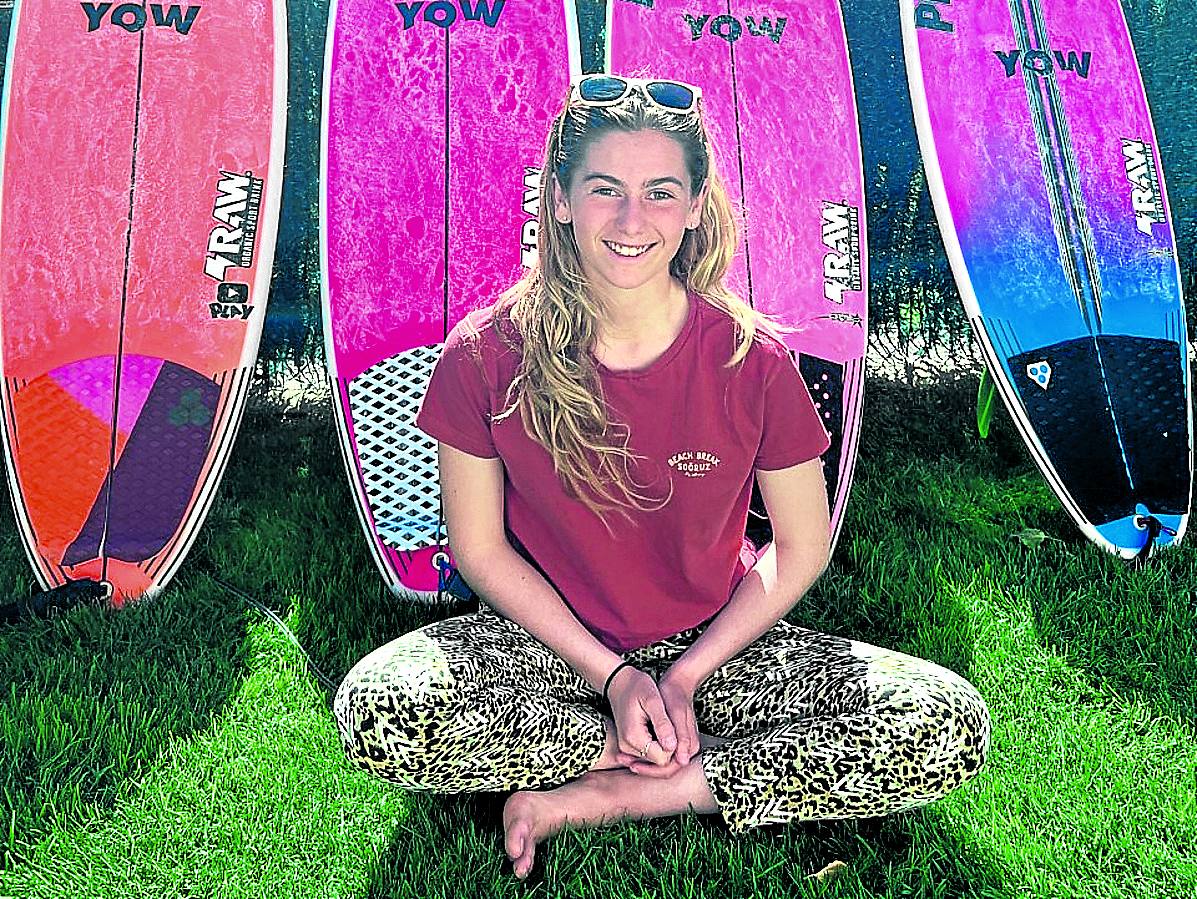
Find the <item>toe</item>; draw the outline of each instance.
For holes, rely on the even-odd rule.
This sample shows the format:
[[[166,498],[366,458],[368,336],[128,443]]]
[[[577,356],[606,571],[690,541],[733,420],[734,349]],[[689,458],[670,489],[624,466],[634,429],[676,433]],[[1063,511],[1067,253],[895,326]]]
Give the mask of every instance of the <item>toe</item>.
[[[524,823],[520,822],[508,830],[505,836],[505,849],[508,856],[511,860],[515,861],[521,857],[524,853],[525,838],[527,827]]]
[[[525,844],[525,851],[517,861],[514,866],[518,876],[521,880],[527,878],[533,869],[535,861],[536,844],[534,840],[529,836]]]

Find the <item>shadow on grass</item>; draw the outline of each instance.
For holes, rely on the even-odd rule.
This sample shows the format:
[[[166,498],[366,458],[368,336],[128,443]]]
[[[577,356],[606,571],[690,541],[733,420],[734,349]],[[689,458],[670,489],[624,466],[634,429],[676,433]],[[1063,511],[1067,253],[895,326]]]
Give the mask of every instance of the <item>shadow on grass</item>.
[[[771,825],[734,838],[718,816],[685,816],[595,830],[563,833],[539,846],[534,873],[523,884],[515,880],[503,848],[502,807],[507,794],[487,794],[450,797],[413,794],[407,819],[373,869],[367,894],[372,899],[391,899],[398,896],[525,895],[589,897],[672,895],[708,895],[723,899],[792,895],[1002,897],[1015,895],[995,854],[979,846],[971,834],[959,832],[935,807],[881,819]],[[807,877],[839,860],[848,866],[831,889],[821,889]]]
[[[1027,587],[1039,640],[1084,673],[1092,689],[1091,701],[1101,706],[1115,696],[1138,698],[1197,737],[1197,683],[1193,676],[1197,645],[1197,552],[1190,545],[1162,553],[1139,569],[1092,548],[1079,556],[1057,550],[1058,564],[1040,565]]]
[[[207,727],[238,686],[246,665],[244,620],[221,594],[199,586],[183,591],[172,589],[152,600],[130,604],[120,611],[98,607],[80,608],[49,621],[37,620],[0,628],[0,682],[12,685],[0,694],[0,782],[3,786],[5,826],[0,844],[7,850],[0,859],[0,868],[7,868],[16,853],[56,825],[88,817],[96,810],[111,809],[173,740]]]
[[[337,684],[353,664],[378,646],[434,620],[471,611],[466,605],[424,605],[395,597],[386,587],[373,561],[355,506],[329,409],[316,405],[286,414],[268,406],[250,407],[236,454],[263,464],[231,468],[221,492],[228,499],[218,505],[205,532],[203,551],[197,563],[285,618],[293,614],[290,624],[300,642],[324,675]]]
[[[58,823],[73,823],[114,806],[170,742],[207,727],[240,686],[246,672],[246,620],[257,613],[202,575],[212,572],[255,592],[280,586],[295,590],[317,575],[304,562],[318,542],[309,531],[288,521],[281,496],[302,507],[305,470],[291,461],[308,450],[296,429],[250,412],[233,451],[231,464],[200,537],[175,580],[159,596],[121,608],[83,607],[49,620],[33,620],[0,627],[0,682],[12,686],[0,693],[0,779],[4,825],[0,848],[16,854]],[[33,579],[16,534],[10,530],[0,541],[0,591],[12,598],[30,591]],[[0,854],[0,868],[11,864],[12,856]],[[358,533],[345,531],[360,544]]]
[[[940,643],[925,654],[968,677],[969,669],[968,610],[938,591],[931,571],[938,565],[986,569],[990,580],[1026,597],[1040,641],[1089,676],[1094,703],[1108,702],[1110,692],[1133,696],[1197,733],[1197,683],[1191,674],[1197,645],[1197,552],[1189,546],[1162,552],[1140,571],[1097,548],[1084,536],[1043,480],[1004,409],[996,412],[988,441],[980,441],[975,430],[975,378],[926,388],[871,381],[866,390],[867,408],[854,501],[833,566],[812,595],[812,626],[839,627],[844,635],[895,646],[922,631],[918,646]],[[1043,543],[1023,547],[1013,536],[1016,532],[1043,533]],[[936,468],[952,486],[942,491],[926,473]],[[888,602],[878,580],[902,586],[890,592],[900,601]],[[927,608],[911,609],[911,596],[926,596]],[[922,628],[925,611],[943,627]],[[869,550],[883,544],[889,559]],[[923,480],[911,486],[906,475]]]
[[[1019,476],[1030,463],[1010,423],[995,421],[988,443],[978,439],[975,422],[976,378],[927,387],[870,381],[865,392],[867,406],[853,493],[830,568],[788,617],[796,624],[929,659],[971,680],[974,675],[974,612],[952,593],[944,555],[955,545],[1003,540],[1002,527],[970,505],[966,479]]]

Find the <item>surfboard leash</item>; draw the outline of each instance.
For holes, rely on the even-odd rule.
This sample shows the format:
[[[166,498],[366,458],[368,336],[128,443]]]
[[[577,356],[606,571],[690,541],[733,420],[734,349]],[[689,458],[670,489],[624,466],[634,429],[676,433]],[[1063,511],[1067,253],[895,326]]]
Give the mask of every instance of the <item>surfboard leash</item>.
[[[438,553],[434,560],[438,573],[438,592],[437,596],[438,604],[443,602],[446,594],[460,601],[470,602],[478,599],[477,595],[464,580],[457,568],[452,566],[446,553]]]
[[[35,618],[44,619],[56,614],[64,613],[82,605],[98,604],[112,597],[112,588],[110,584],[92,580],[71,580],[60,586],[47,590],[33,593],[26,598],[0,606],[0,623],[13,624],[25,619]]]
[[[1133,561],[1136,567],[1141,567],[1150,559],[1154,551],[1158,539],[1163,532],[1174,538],[1177,534],[1177,531],[1163,524],[1159,519],[1152,515],[1142,515],[1135,518],[1135,524],[1140,527],[1145,527],[1148,532],[1148,539]]]
[[[310,672],[330,694],[335,694],[339,685],[326,675],[292,630],[275,611],[251,595],[201,567],[200,572],[218,586],[262,613],[282,631],[302,655]]]

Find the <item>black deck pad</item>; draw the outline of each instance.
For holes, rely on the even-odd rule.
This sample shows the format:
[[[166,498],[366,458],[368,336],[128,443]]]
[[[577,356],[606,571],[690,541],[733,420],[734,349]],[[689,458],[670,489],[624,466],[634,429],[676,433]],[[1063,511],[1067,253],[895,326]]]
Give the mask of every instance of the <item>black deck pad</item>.
[[[1183,378],[1185,359],[1179,344],[1170,340],[1128,337],[1101,337],[1099,341],[1114,413],[1120,427],[1137,499],[1153,514],[1184,514],[1188,511],[1191,481],[1188,433],[1188,419]]]
[[[1182,512],[1188,498],[1187,416],[1181,382],[1179,348],[1175,342],[1138,337],[1104,336],[1076,339],[1010,356],[1009,363],[1027,416],[1060,477],[1086,519],[1097,526],[1132,514],[1140,502],[1153,513]]]
[[[831,438],[830,447],[822,456],[827,487],[829,509],[833,509],[840,476],[840,463],[844,434],[843,409],[844,365],[805,354],[799,354],[799,367],[806,385],[824,426]]]
[[[831,439],[830,447],[822,456],[827,487],[829,510],[834,508],[834,500],[839,484],[840,462],[843,440],[843,391],[844,365],[804,354],[799,354],[799,368],[821,420]],[[772,541],[772,530],[758,485],[754,484],[750,507],[751,511],[746,530],[747,535],[758,547]]]

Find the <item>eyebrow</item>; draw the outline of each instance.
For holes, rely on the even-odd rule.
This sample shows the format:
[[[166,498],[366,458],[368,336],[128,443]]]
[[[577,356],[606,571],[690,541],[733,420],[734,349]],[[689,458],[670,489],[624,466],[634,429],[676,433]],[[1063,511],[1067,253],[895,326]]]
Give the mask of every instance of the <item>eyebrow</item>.
[[[590,173],[583,179],[584,183],[594,180],[605,181],[619,187],[624,187],[625,183],[613,176],[601,173]],[[643,186],[647,188],[665,184],[673,184],[682,189],[685,189],[685,185],[678,179],[671,176],[667,176],[650,180],[645,182]]]

